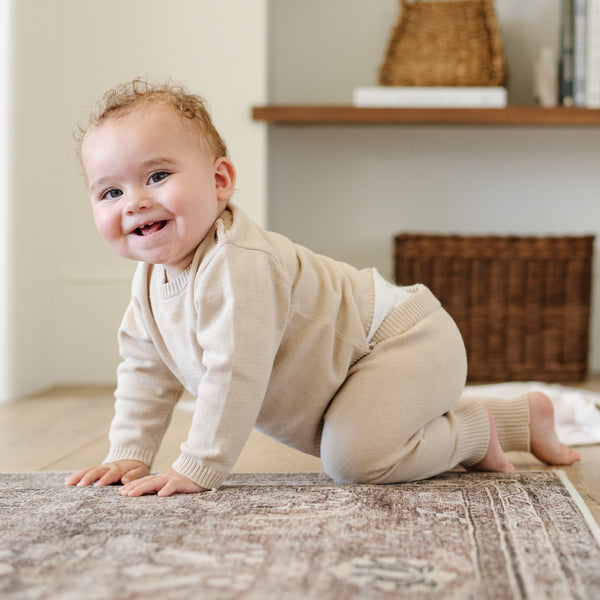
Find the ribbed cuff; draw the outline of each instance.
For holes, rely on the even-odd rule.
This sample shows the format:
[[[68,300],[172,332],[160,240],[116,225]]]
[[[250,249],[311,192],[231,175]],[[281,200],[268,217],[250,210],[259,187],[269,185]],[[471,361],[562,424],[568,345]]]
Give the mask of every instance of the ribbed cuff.
[[[191,480],[198,485],[207,489],[216,489],[221,485],[227,476],[228,472],[224,473],[204,466],[192,457],[181,454],[172,466],[177,472]]]
[[[530,451],[530,416],[528,395],[524,395],[513,400],[489,399],[482,399],[480,403],[489,410],[494,420],[501,446],[504,451]]]
[[[148,450],[137,448],[130,448],[119,446],[111,446],[108,454],[102,463],[114,462],[120,460],[136,460],[141,462],[150,467],[154,458],[154,453]]]
[[[454,414],[458,423],[458,437],[457,460],[456,462],[467,468],[481,461],[487,452],[489,446],[490,434],[490,425],[487,413],[481,404],[474,403],[470,403],[457,409]]]

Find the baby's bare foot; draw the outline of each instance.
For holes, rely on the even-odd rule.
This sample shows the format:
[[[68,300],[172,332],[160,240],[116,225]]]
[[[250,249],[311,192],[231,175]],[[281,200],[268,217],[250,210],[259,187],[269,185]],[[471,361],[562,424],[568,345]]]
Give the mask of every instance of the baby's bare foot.
[[[550,399],[544,394],[540,392],[531,392],[529,396],[530,420],[530,438],[531,452],[540,460],[549,464],[562,465],[568,465],[581,459],[579,453],[560,443],[554,427],[554,408]]]
[[[487,452],[481,461],[469,467],[469,470],[499,472],[511,472],[516,470],[514,466],[509,462],[501,447],[498,436],[494,420],[489,410],[487,412],[490,425],[490,438]]]

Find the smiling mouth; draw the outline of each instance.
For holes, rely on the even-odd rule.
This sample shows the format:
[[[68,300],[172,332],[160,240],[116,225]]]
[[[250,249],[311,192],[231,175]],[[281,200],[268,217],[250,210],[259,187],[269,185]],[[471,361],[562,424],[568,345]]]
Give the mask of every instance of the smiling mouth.
[[[134,234],[140,236],[147,236],[157,232],[161,230],[166,226],[167,222],[166,219],[162,221],[158,221],[147,224],[137,228],[133,232]]]

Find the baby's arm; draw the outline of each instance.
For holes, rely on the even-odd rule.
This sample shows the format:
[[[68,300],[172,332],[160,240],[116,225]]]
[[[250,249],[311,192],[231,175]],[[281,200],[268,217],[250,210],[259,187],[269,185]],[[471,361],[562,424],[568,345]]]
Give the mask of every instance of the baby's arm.
[[[87,486],[93,483],[97,486],[106,486],[120,481],[125,484],[149,475],[150,471],[147,465],[139,461],[133,460],[121,460],[110,462],[97,466],[88,467],[77,472],[69,476],[65,479],[65,484],[69,486]]]

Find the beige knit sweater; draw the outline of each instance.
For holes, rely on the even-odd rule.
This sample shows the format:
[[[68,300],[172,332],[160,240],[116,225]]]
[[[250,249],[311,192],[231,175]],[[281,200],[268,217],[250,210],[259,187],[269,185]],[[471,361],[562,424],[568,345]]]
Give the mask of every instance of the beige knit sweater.
[[[360,270],[314,253],[256,225],[237,206],[229,206],[196,251],[191,267],[173,281],[166,284],[162,266],[140,264],[134,277],[131,300],[118,334],[122,361],[118,370],[115,413],[110,432],[111,449],[105,461],[137,458],[150,466],[169,422],[174,407],[184,388],[196,396],[196,407],[189,436],[173,466],[180,473],[206,488],[218,487],[230,471],[254,426],[272,437],[302,451],[318,455],[323,413],[346,377],[349,367],[370,350],[367,338],[374,310],[373,270]]]

